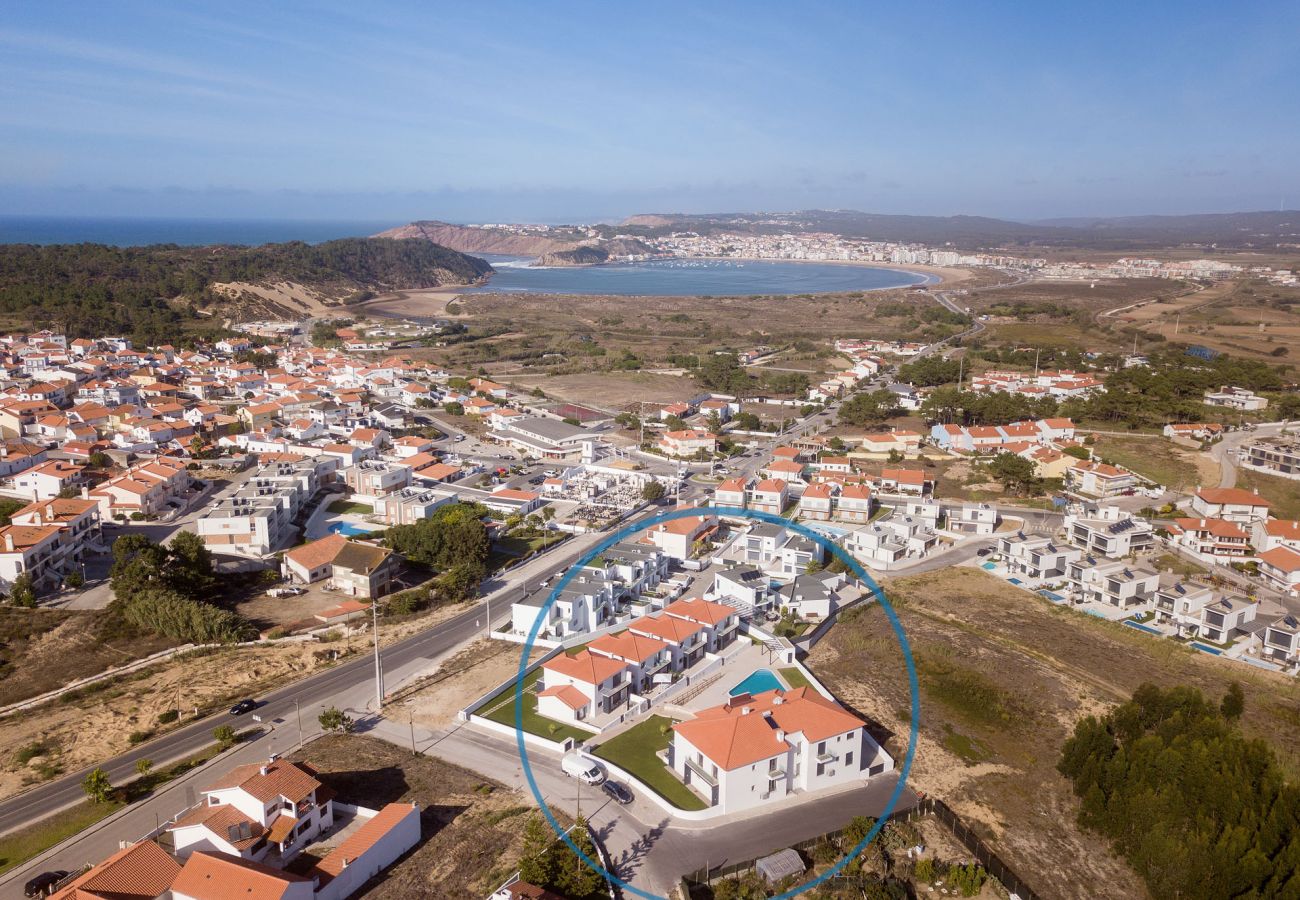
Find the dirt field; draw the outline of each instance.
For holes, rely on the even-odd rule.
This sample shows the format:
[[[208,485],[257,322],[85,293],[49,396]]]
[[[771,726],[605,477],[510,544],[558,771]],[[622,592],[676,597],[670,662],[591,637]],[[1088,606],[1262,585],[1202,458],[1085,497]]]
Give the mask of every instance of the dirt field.
[[[1129,469],[1141,476],[1152,480],[1174,490],[1191,491],[1199,487],[1218,487],[1220,475],[1219,466],[1208,454],[1160,436],[1146,437],[1123,437],[1114,435],[1098,434],[1091,449],[1096,456]]]
[[[21,714],[0,719],[0,798],[11,795],[25,785],[107,759],[131,747],[130,735],[158,730],[158,715],[179,706],[189,716],[196,707],[202,711],[220,708],[241,697],[254,695],[332,664],[331,653],[344,658],[370,650],[370,635],[363,633],[336,641],[295,643],[221,649],[202,655],[178,658],[117,679],[107,680]],[[452,606],[383,629],[383,642],[391,643],[461,611]],[[24,749],[39,743],[44,751],[26,760]]]
[[[538,368],[553,376],[612,369],[626,351],[636,355],[643,368],[667,365],[671,355],[705,352],[720,348],[742,349],[757,345],[814,347],[839,336],[918,337],[925,326],[910,316],[881,317],[877,311],[884,302],[904,303],[917,309],[938,308],[936,301],[906,290],[820,295],[689,298],[664,297],[562,296],[527,294],[464,294],[451,309],[471,322],[473,328],[491,336],[415,353],[457,368],[485,368],[495,378],[508,378]]]
[[[14,703],[58,688],[72,681],[97,674],[115,666],[120,666],[177,644],[169,639],[149,636],[116,637],[104,634],[103,623],[109,614],[99,611],[74,611],[47,609],[26,609],[4,606],[0,610],[0,706]]]
[[[477,698],[516,676],[520,657],[520,645],[497,640],[480,639],[440,666],[437,674],[420,685],[401,701],[417,722],[434,729],[442,729],[451,725],[457,712]]]
[[[665,404],[683,401],[699,394],[700,390],[691,377],[632,372],[620,372],[551,376],[538,372],[529,372],[507,377],[511,384],[525,390],[540,388],[549,398],[611,410],[621,410],[639,403]]]
[[[1216,285],[1196,294],[1169,302],[1154,304],[1123,314],[1125,320],[1147,331],[1163,335],[1166,339],[1197,343],[1234,355],[1284,363],[1293,360],[1294,349],[1300,342],[1300,290],[1250,282],[1235,282]]]
[[[327,736],[311,743],[293,758],[305,760],[321,770],[321,781],[338,792],[340,800],[374,808],[390,802],[420,801],[423,842],[355,896],[370,898],[449,898],[485,897],[515,871],[522,848],[523,827],[532,808],[519,793],[447,763],[425,756],[414,757],[391,744],[365,736]]]
[[[921,736],[911,780],[912,787],[940,796],[987,838],[1007,863],[1044,897],[1127,898],[1146,896],[1137,876],[1100,841],[1075,826],[1077,804],[1066,781],[1054,771],[1061,747],[1077,719],[1126,699],[1143,682],[1192,685],[1218,698],[1232,679],[1241,682],[1248,698],[1243,727],[1270,742],[1292,774],[1300,770],[1300,687],[1289,679],[1206,656],[1104,621],[1057,607],[975,569],[963,568],[889,581],[885,586],[912,645],[922,686]],[[899,755],[907,738],[907,684],[896,642],[881,611],[869,609],[840,622],[813,652],[809,665],[838,696],[894,734],[887,745]]]

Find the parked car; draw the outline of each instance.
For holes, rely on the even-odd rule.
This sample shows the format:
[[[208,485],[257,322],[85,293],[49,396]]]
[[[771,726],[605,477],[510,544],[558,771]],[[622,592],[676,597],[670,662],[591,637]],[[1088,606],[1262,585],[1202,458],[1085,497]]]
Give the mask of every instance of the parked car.
[[[562,760],[562,771],[570,777],[576,778],[590,785],[600,785],[606,780],[606,773],[603,767],[594,760],[580,753],[574,752],[565,755]]]
[[[255,700],[250,698],[245,698],[236,703],[230,710],[230,714],[234,716],[239,716],[252,711],[257,708],[257,704]]]
[[[977,550],[977,556],[982,557],[989,555],[992,551],[992,548],[981,548]]]
[[[54,887],[61,881],[68,876],[69,872],[61,870],[43,872],[27,881],[24,888],[24,894],[27,898],[42,896],[47,896],[53,893]]]
[[[307,593],[305,589],[300,587],[281,587],[272,589],[267,592],[268,596],[277,598],[297,596]]]
[[[610,780],[606,780],[602,785],[602,790],[616,802],[621,805],[626,805],[631,803],[634,799],[632,794],[628,788],[617,782]]]

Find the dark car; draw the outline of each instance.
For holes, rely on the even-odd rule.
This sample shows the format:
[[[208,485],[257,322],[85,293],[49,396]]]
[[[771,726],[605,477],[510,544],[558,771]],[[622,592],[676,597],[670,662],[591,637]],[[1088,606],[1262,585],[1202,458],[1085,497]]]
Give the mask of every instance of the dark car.
[[[607,779],[602,785],[602,790],[616,802],[621,805],[627,805],[633,801],[633,795],[624,785]]]
[[[25,897],[32,897],[45,896],[53,893],[53,887],[69,875],[67,871],[57,870],[45,872],[34,877],[25,884],[24,893]]]
[[[257,708],[257,704],[255,700],[251,699],[242,699],[231,708],[230,714],[236,716],[242,715]]]
[[[977,556],[983,557],[988,555],[992,552],[991,548],[980,548],[977,552]]]

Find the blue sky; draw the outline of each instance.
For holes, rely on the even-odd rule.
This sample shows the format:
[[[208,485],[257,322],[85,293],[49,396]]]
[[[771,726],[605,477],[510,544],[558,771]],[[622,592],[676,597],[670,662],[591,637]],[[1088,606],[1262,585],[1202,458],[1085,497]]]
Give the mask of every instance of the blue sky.
[[[1300,4],[1148,3],[1109,4],[621,3],[72,3],[10,4],[0,22],[0,213],[482,221],[570,221],[619,218],[637,212],[854,208],[877,212],[1040,217],[1300,208]]]

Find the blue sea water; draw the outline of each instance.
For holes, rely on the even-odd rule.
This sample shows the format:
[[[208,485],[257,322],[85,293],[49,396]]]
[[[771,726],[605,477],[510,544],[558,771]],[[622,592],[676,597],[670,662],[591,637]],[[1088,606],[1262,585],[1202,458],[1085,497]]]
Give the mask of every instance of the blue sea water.
[[[692,259],[656,260],[582,267],[535,267],[527,258],[484,255],[496,271],[486,284],[471,291],[632,296],[715,296],[788,295],[875,290],[927,283],[931,278],[921,274],[871,266],[805,262]]]
[[[160,244],[196,245],[223,244],[259,245],[266,243],[294,241],[317,243],[338,238],[368,236],[403,223],[390,221],[229,220],[215,219],[141,218],[86,218],[19,216],[0,216],[0,243],[58,244],[87,242],[121,246]]]

